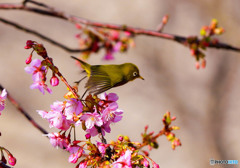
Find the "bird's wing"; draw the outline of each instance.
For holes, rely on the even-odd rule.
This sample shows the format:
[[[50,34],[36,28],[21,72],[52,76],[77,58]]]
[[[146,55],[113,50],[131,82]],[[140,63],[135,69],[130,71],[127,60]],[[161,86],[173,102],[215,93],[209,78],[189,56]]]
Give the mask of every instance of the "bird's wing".
[[[86,87],[90,94],[94,94],[97,95],[108,90],[113,87],[111,83],[111,80],[108,74],[104,72],[91,70],[91,75],[88,81],[87,82],[85,87]]]

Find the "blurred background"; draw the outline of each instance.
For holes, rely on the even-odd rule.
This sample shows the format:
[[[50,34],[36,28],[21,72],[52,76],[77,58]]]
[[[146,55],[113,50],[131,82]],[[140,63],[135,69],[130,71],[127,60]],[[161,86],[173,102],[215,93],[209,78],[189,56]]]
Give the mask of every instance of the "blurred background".
[[[119,107],[124,110],[124,116],[122,121],[112,126],[112,132],[106,136],[108,141],[117,139],[118,134],[129,135],[132,141],[141,141],[140,134],[143,130],[145,125],[149,125],[149,130],[159,131],[162,127],[162,116],[168,109],[177,119],[173,124],[181,127],[180,131],[175,131],[177,137],[181,139],[183,146],[173,151],[170,144],[164,136],[159,139],[159,149],[151,151],[150,155],[162,168],[173,167],[195,168],[210,167],[209,159],[240,159],[239,124],[240,111],[240,77],[240,53],[225,50],[209,49],[206,53],[207,67],[196,71],[195,64],[195,59],[191,57],[189,49],[181,45],[171,41],[158,38],[143,36],[135,37],[136,47],[123,54],[117,54],[114,61],[107,62],[102,60],[103,52],[90,56],[89,64],[102,64],[132,62],[138,66],[145,81],[137,80],[126,85],[111,90],[119,95]],[[150,0],[146,1],[138,0],[100,0],[96,1],[76,0],[67,1],[51,0],[41,0],[41,1],[67,13],[92,20],[103,22],[121,24],[149,29],[155,29],[161,21],[163,16],[168,14],[170,19],[163,32],[185,36],[198,35],[202,25],[209,25],[212,18],[216,18],[226,31],[219,39],[223,42],[236,46],[240,46],[239,36],[240,32],[240,15],[239,11],[240,1],[236,0],[181,0],[177,1],[171,0]],[[52,103],[57,100],[64,100],[63,96],[66,92],[66,87],[61,82],[59,87],[53,88],[53,94],[42,95],[38,90],[30,90],[29,87],[32,83],[31,76],[24,71],[25,61],[31,50],[24,50],[26,40],[34,40],[45,45],[48,53],[70,84],[81,78],[79,69],[69,55],[79,55],[67,52],[43,40],[0,22],[0,82],[8,91],[35,120],[50,132],[56,131],[48,127],[48,123],[37,114],[35,110],[49,110]],[[67,161],[69,154],[60,149],[53,148],[47,139],[37,130],[7,101],[7,105],[0,118],[0,145],[5,147],[11,151],[17,159],[16,168],[75,167]],[[39,15],[23,11],[9,10],[0,10],[0,16],[35,30],[60,42],[72,48],[78,48],[78,42],[75,36],[78,32],[74,25],[59,19]],[[20,3],[20,0],[0,0],[1,3]],[[84,132],[79,130],[78,135],[84,136]]]

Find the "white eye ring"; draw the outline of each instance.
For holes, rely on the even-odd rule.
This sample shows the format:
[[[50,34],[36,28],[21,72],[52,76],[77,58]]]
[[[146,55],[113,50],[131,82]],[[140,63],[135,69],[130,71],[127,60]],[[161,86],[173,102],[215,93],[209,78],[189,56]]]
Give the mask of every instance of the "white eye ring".
[[[136,77],[138,73],[137,72],[133,72],[133,76]]]

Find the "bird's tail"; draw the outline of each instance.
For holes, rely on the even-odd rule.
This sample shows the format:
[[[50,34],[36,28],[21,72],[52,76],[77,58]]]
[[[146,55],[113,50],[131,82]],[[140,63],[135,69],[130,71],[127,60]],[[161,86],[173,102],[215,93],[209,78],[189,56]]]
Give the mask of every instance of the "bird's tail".
[[[86,72],[88,75],[89,77],[91,73],[91,65],[73,56],[70,57],[76,60],[80,63],[82,67]]]

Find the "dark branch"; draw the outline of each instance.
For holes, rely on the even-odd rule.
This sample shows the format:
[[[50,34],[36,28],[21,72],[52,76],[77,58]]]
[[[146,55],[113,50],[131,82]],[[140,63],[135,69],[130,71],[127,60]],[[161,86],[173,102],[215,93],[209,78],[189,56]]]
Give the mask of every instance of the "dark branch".
[[[88,49],[90,48],[84,49],[73,49],[69,48],[66,46],[57,42],[52,39],[50,39],[50,38],[39,33],[34,30],[32,30],[28,28],[22,26],[13,22],[6,20],[2,18],[0,18],[0,21],[4,23],[12,26],[18,29],[34,35],[51,43],[54,45],[55,45],[69,52],[75,53],[78,52],[82,52],[90,50]]]
[[[7,96],[8,100],[16,107],[19,112],[25,116],[27,120],[29,120],[31,124],[44,134],[48,134],[48,132],[34,121],[34,119],[21,107],[17,102],[9,93],[8,91]],[[0,83],[0,90],[1,92],[4,88]]]
[[[86,48],[88,49],[73,49],[69,48],[64,45],[57,42],[58,41],[53,40],[48,37],[41,34],[34,30],[32,30],[28,28],[27,28],[15,23],[2,18],[0,18],[0,21],[4,23],[12,26],[18,29],[34,35],[51,43],[69,52],[73,52],[72,53],[88,51],[90,49]]]
[[[75,24],[77,23],[89,26],[103,28],[116,30],[123,31],[127,31],[134,34],[135,35],[143,35],[157,37],[165,39],[172,40],[184,45],[187,43],[187,37],[158,32],[159,31],[153,30],[149,30],[123,25],[105,23],[92,21],[90,20],[74,16],[61,11],[54,10],[54,8],[42,3],[40,3],[30,0],[25,3],[25,5],[20,4],[0,4],[0,9],[8,10],[12,9],[19,10],[23,10],[40,14],[54,17],[66,20]],[[225,49],[240,52],[240,48],[232,46],[228,44],[222,43],[210,43],[209,47],[219,49]],[[34,3],[39,6],[44,6],[44,7],[49,10],[43,10],[38,8],[28,7],[26,5],[27,2],[30,3]]]

